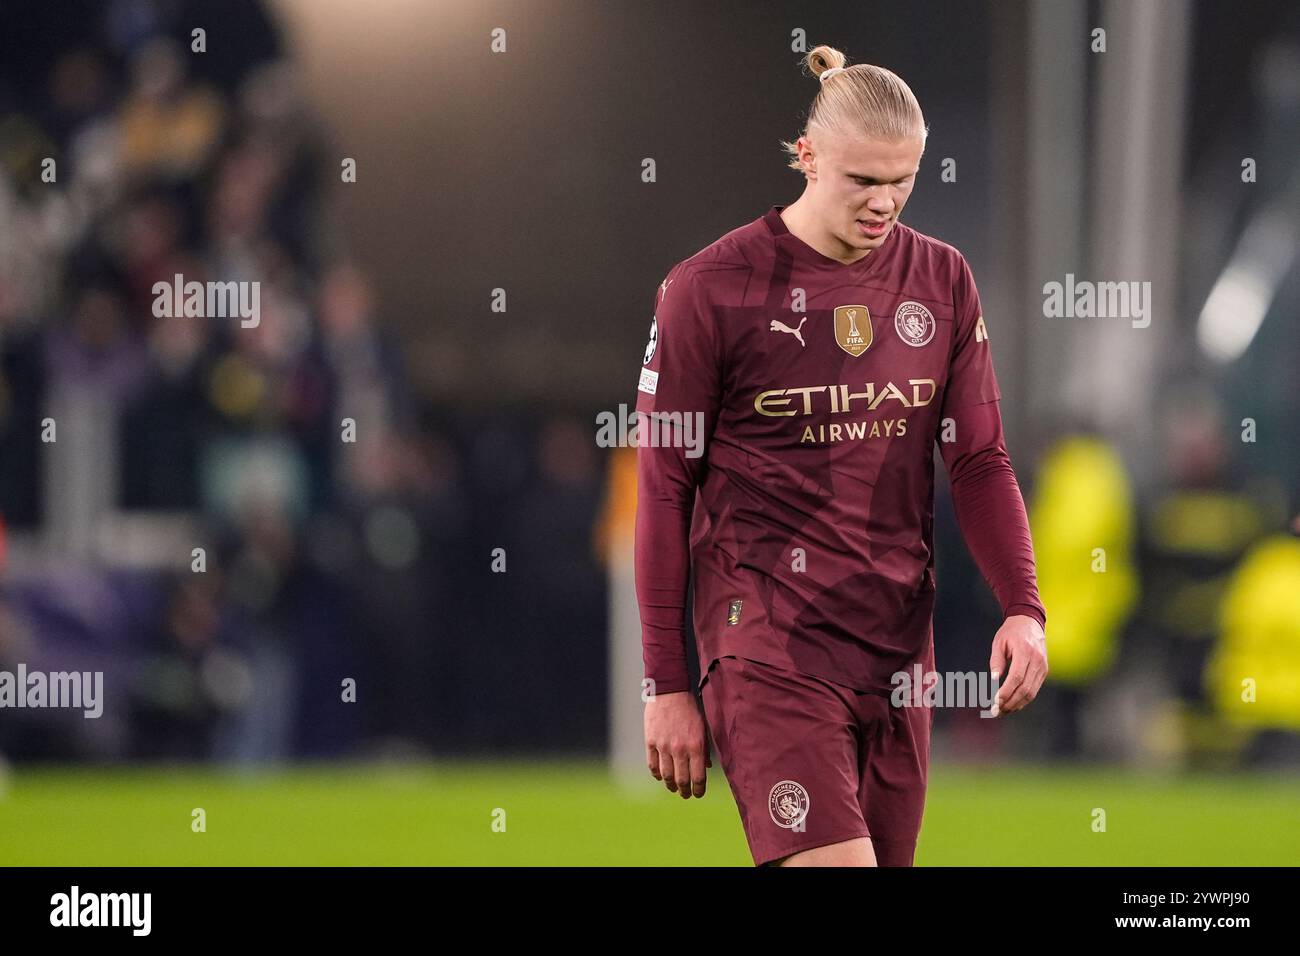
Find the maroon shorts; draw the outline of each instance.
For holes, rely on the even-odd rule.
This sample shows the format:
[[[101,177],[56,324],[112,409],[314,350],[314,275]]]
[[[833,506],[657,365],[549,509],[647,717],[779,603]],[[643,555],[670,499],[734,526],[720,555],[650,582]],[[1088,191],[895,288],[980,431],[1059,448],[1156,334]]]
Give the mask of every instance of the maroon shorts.
[[[923,814],[933,710],[927,707],[893,707],[886,696],[859,692],[824,680],[763,663],[730,656],[713,661],[701,690],[705,715],[719,759],[736,800],[754,862],[758,867],[804,850],[869,836],[879,866],[912,866]]]

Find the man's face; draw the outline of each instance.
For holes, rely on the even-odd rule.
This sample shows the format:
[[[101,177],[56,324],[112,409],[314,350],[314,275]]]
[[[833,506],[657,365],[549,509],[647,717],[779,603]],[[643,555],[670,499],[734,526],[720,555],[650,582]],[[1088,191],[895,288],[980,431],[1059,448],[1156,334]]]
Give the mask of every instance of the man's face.
[[[833,243],[842,248],[843,255],[834,257],[847,261],[855,261],[881,245],[895,224],[912,191],[924,146],[920,134],[896,142],[837,134],[827,130],[815,129],[799,143],[813,162],[809,193],[812,207]]]

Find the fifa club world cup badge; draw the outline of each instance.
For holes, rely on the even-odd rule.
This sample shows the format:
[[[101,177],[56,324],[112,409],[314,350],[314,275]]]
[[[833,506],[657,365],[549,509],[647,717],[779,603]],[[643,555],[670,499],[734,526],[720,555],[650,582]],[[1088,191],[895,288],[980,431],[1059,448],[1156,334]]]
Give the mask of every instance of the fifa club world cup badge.
[[[900,338],[907,344],[914,347],[920,347],[927,344],[933,339],[936,329],[936,322],[930,311],[923,305],[914,301],[905,301],[898,308],[895,318],[895,328]]]
[[[803,786],[794,781],[785,780],[776,784],[772,789],[769,796],[769,811],[774,822],[782,828],[793,829],[799,826],[806,818],[810,805],[809,795]]]
[[[846,305],[834,308],[834,325],[836,340],[840,347],[851,356],[857,357],[867,350],[872,342],[872,325],[869,311],[865,305]]]

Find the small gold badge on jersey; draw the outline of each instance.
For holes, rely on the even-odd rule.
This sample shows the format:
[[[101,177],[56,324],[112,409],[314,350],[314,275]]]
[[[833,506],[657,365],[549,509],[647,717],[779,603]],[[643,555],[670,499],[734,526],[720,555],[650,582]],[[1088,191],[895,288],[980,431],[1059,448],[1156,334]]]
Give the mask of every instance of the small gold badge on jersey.
[[[834,324],[836,340],[840,347],[852,356],[857,357],[869,348],[873,339],[870,313],[865,305],[844,305],[834,309]]]
[[[743,603],[742,599],[737,599],[730,602],[727,620],[728,626],[735,626],[740,622]]]

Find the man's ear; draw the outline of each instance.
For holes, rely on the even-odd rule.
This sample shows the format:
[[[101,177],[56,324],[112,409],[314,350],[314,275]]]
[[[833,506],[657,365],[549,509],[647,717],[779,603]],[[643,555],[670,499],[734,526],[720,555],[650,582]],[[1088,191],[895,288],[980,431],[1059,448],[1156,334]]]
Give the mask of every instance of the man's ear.
[[[805,149],[810,155],[805,163],[805,173],[811,177],[816,178],[816,155],[813,153],[811,140],[806,137],[801,136],[799,140],[799,144],[801,148],[801,154]]]

